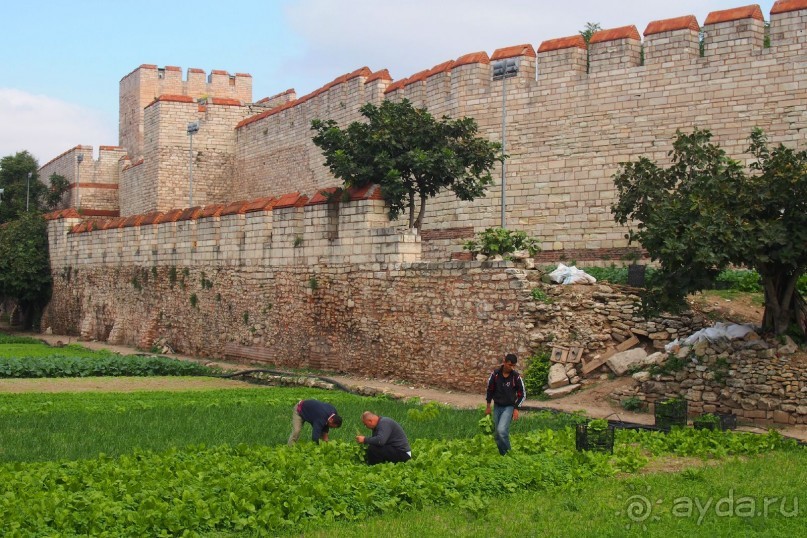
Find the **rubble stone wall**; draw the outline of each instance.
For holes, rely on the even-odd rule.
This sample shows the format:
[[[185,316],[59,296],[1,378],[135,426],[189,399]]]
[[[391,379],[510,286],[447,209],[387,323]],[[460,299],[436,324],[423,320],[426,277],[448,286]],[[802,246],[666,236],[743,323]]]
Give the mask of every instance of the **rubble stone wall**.
[[[613,396],[619,399],[634,397],[651,405],[668,398],[683,397],[688,401],[688,409],[691,416],[706,413],[731,413],[743,419],[764,423],[807,424],[807,375],[803,358],[793,355],[797,347],[792,343],[770,342],[762,340],[752,333],[752,338],[732,341],[723,340],[712,343],[702,342],[691,348],[681,348],[676,355],[686,363],[680,370],[651,375],[636,374],[637,382],[635,386]]]

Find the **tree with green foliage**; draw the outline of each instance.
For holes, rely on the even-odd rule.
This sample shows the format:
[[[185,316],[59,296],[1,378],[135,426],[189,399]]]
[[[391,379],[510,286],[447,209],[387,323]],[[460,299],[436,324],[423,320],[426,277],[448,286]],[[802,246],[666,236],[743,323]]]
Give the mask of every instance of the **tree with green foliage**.
[[[684,303],[686,295],[712,286],[718,273],[731,266],[745,266],[756,270],[762,280],[765,296],[764,330],[780,335],[791,330],[800,335],[807,333],[807,307],[796,286],[799,279],[807,269],[807,151],[799,151],[780,145],[771,149],[764,133],[756,127],[752,132],[748,151],[756,158],[747,174],[741,163],[728,157],[718,145],[711,142],[710,131],[695,129],[690,135],[678,131],[670,154],[672,165],[664,169],[644,156],[634,162],[622,163],[614,178],[619,200],[611,207],[617,223],[634,225],[626,236],[630,242],[638,241],[661,266],[651,283],[648,304],[656,309],[673,310]]]
[[[324,151],[325,163],[335,177],[343,181],[346,188],[361,187],[374,183],[380,184],[382,194],[389,207],[390,218],[395,219],[408,207],[410,228],[420,228],[424,217],[427,199],[446,189],[451,189],[459,199],[469,201],[484,195],[485,190],[492,182],[490,171],[496,162],[503,159],[500,145],[477,136],[478,126],[473,118],[451,119],[445,115],[437,121],[425,108],[416,108],[406,99],[400,102],[385,101],[379,106],[369,103],[359,110],[367,121],[355,121],[342,130],[334,120],[313,120],[311,129],[317,132],[312,141]],[[415,217],[416,199],[419,198],[419,211]]]
[[[23,213],[16,219],[0,226],[0,296],[15,299],[20,307],[23,327],[27,329],[38,323],[42,310],[50,298],[52,283],[50,271],[47,229],[47,223],[38,212]]]
[[[61,200],[63,195],[69,188],[69,182],[63,177],[54,173],[49,179],[50,188],[39,180],[37,160],[26,150],[0,159],[0,187],[3,191],[0,201],[0,224],[14,219],[18,216],[28,211],[33,212],[56,208]]]

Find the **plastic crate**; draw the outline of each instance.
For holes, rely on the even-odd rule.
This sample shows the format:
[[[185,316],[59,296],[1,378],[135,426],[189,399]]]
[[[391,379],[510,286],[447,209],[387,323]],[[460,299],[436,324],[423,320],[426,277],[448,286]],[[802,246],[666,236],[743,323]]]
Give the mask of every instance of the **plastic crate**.
[[[720,429],[723,431],[736,429],[737,425],[737,418],[735,414],[729,413],[717,413],[720,418]]]
[[[576,450],[581,451],[585,450],[589,451],[606,452],[613,453],[615,430],[614,426],[609,424],[607,428],[603,430],[592,430],[588,428],[588,424],[583,423],[576,426]]]
[[[688,405],[687,400],[681,398],[656,402],[654,415],[655,417],[655,424],[658,429],[667,433],[674,426],[686,427],[687,423]]]

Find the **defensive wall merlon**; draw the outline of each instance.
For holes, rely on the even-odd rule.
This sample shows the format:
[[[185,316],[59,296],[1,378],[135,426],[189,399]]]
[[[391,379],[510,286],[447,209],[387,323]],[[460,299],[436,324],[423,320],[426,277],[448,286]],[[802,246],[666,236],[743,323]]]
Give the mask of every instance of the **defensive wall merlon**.
[[[105,219],[85,219],[73,208],[48,213],[51,268],[55,271],[64,267],[99,266],[181,266],[273,266],[334,264],[395,263],[419,261],[421,256],[420,238],[416,232],[390,227],[386,209],[377,184],[363,188],[345,191],[335,188],[321,190],[311,197],[295,193],[252,200]]]
[[[650,22],[645,30],[643,42],[636,27],[630,26],[602,30],[593,34],[588,49],[581,34],[543,41],[536,51],[530,43],[497,49],[490,57],[486,52],[470,53],[393,82],[387,70],[373,72],[367,66],[345,75],[302,97],[294,99],[292,89],[262,102],[281,103],[271,109],[245,119],[236,126],[240,129],[290,109],[296,109],[304,106],[319,107],[323,102],[337,98],[344,109],[348,103],[343,98],[353,96],[364,102],[375,102],[382,98],[400,99],[405,98],[421,104],[428,95],[440,92],[456,93],[456,82],[471,74],[485,88],[491,85],[491,62],[513,58],[519,58],[518,78],[534,80],[539,88],[595,77],[597,73],[642,65],[649,69],[685,59],[695,59],[701,56],[701,32],[703,36],[703,55],[705,67],[710,58],[719,58],[749,56],[764,50],[765,24],[761,9],[757,4],[709,13],[702,28],[693,15]],[[769,38],[771,51],[786,49],[798,50],[807,40],[807,0],[778,0],[771,9]],[[469,84],[465,89],[471,93],[479,89]]]
[[[187,68],[187,76],[183,79],[182,70],[179,66],[171,66],[159,67],[153,64],[143,64],[126,75],[120,81],[122,86],[130,77],[138,77],[142,86],[146,80],[154,83],[156,90],[156,95],[167,94],[185,95],[193,97],[205,96],[218,97],[231,97],[240,96],[242,101],[249,103],[252,99],[252,76],[247,73],[238,73],[232,74],[224,70],[212,70],[208,76],[204,70],[197,68]]]
[[[693,15],[650,22],[643,40],[634,25],[595,32],[588,50],[581,35],[543,41],[537,48],[527,44],[468,54],[396,81],[382,72],[362,68],[338,78],[312,93],[240,120],[236,127],[236,151],[232,192],[250,198],[298,190],[309,192],[334,183],[318,149],[311,140],[310,120],[331,118],[341,125],[361,119],[357,111],[361,105],[405,98],[437,115],[475,117],[482,135],[500,141],[503,82],[492,80],[492,61],[514,58],[520,66],[517,75],[506,82],[508,130],[509,220],[557,249],[624,247],[624,230],[614,224],[608,208],[615,194],[611,177],[619,163],[643,154],[653,158],[665,158],[676,127],[706,126],[714,132],[717,140],[733,157],[744,152],[744,140],[752,126],[759,125],[777,142],[799,142],[802,72],[799,68],[807,27],[807,0],[778,1],[771,11],[770,46],[765,46],[765,22],[757,5],[710,13],[702,28]],[[493,185],[487,198],[464,204],[441,194],[428,208],[424,223],[425,229],[470,227],[476,232],[498,223],[498,211],[491,201],[499,197],[499,185]],[[588,231],[570,233],[571,226]],[[700,33],[703,37],[703,57],[700,52]],[[609,133],[598,139],[594,133]]]
[[[152,64],[143,64],[122,78],[119,85],[119,144],[126,148],[132,158],[137,160],[142,154],[144,142],[143,109],[156,98],[162,95],[176,95],[189,97],[194,100],[204,98],[215,98],[234,99],[244,103],[252,102],[252,76],[246,73],[231,74],[223,70],[213,70],[208,76],[202,69],[194,68],[187,69],[187,77],[183,79],[181,68],[176,66],[159,67]]]

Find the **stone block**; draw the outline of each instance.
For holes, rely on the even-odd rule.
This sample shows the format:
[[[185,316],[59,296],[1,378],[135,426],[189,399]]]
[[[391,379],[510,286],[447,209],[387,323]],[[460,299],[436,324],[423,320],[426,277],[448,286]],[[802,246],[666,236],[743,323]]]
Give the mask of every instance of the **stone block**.
[[[647,354],[641,347],[617,353],[611,356],[606,362],[608,366],[616,375],[621,376],[625,374],[630,368],[637,366],[642,366],[647,358]]]
[[[554,389],[550,388],[545,390],[543,393],[551,399],[562,398],[560,397],[566,396],[579,389],[582,386],[579,384],[573,384]]]
[[[569,379],[564,365],[560,363],[555,363],[549,368],[548,382],[550,389],[556,389],[564,386],[569,385]]]

